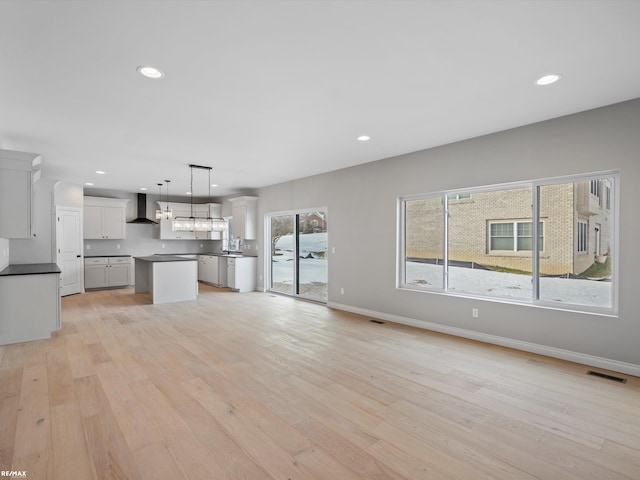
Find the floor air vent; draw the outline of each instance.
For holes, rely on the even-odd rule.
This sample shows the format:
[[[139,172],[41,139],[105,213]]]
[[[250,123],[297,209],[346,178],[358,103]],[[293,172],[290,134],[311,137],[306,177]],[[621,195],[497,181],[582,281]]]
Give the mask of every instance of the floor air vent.
[[[385,324],[385,322],[379,320],[373,319],[368,320],[372,323],[381,324]]]
[[[592,371],[588,371],[587,374],[589,375],[614,381],[621,383],[626,383],[627,379],[622,378],[598,372]]]

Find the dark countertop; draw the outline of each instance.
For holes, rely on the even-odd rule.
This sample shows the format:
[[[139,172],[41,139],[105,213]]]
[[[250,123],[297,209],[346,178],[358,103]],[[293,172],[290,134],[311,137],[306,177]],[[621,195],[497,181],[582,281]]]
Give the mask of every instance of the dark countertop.
[[[139,260],[148,262],[152,263],[165,262],[169,262],[188,261],[197,262],[197,259],[186,258],[177,256],[167,255],[154,255],[152,256],[138,257],[134,257],[135,260]]]
[[[0,276],[28,275],[41,274],[60,274],[61,272],[56,263],[38,263],[34,264],[16,264],[10,265],[0,272]]]
[[[119,254],[115,255],[85,255],[84,258],[99,258],[118,257],[131,257],[131,255],[124,255]]]

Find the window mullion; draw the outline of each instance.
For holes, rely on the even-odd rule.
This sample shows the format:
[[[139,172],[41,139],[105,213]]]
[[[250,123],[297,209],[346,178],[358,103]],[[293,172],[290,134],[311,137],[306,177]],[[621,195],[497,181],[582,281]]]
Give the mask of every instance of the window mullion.
[[[449,256],[448,255],[448,228],[449,224],[448,220],[449,216],[448,205],[448,195],[443,195],[444,212],[443,217],[443,238],[443,288],[445,292],[448,291]]]
[[[537,184],[532,187],[532,301],[536,302],[539,298],[539,278],[540,234],[539,229],[540,225],[539,213],[540,215],[540,188]]]

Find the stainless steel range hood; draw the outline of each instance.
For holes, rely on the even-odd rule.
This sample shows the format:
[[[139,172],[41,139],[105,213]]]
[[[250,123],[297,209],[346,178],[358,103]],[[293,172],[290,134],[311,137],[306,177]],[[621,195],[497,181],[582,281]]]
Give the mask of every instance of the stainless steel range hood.
[[[146,213],[147,205],[146,194],[138,193],[137,196],[137,218],[126,223],[135,224],[157,224],[157,222],[152,220],[148,218]]]

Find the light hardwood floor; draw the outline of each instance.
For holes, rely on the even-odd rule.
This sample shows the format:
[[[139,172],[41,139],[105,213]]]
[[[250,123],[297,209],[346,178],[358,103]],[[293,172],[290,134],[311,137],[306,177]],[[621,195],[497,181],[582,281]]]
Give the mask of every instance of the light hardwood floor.
[[[198,301],[152,306],[147,295],[135,295],[132,289],[93,292],[63,298],[62,334],[50,340],[8,346],[0,349],[0,469],[27,471],[27,479],[213,479],[217,480],[384,479],[457,479],[640,480],[640,379],[624,375],[627,385],[585,375],[588,367],[394,324],[374,324],[367,318],[288,298],[264,293],[239,294],[201,285]]]

